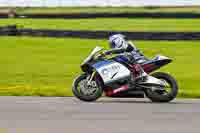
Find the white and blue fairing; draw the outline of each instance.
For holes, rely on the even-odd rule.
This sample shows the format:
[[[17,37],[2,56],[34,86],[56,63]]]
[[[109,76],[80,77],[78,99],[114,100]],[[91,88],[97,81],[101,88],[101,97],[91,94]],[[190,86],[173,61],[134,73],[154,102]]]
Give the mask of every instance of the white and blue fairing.
[[[102,78],[105,84],[111,83],[117,80],[126,79],[124,78],[130,77],[130,70],[123,65],[119,63],[112,60],[104,60],[106,61],[101,61],[94,64],[92,66],[100,75]]]

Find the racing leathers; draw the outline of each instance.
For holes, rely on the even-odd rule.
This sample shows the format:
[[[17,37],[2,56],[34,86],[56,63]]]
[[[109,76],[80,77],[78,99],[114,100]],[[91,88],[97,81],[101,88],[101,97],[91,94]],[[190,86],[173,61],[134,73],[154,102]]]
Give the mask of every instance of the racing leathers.
[[[135,45],[131,44],[131,42],[128,42],[128,43],[127,47],[123,48],[125,47],[120,48],[116,48],[109,50],[104,53],[105,55],[118,54],[125,56],[128,60],[128,62],[132,64],[136,63],[140,64],[143,63],[148,60],[140,51],[140,50],[133,46]]]

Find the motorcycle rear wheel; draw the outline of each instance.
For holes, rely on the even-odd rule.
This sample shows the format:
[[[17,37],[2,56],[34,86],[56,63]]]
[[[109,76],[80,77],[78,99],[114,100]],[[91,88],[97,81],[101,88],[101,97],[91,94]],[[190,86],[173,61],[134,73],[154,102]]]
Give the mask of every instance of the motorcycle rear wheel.
[[[154,91],[151,89],[146,89],[145,92],[146,96],[153,102],[169,102],[173,100],[175,97],[176,99],[176,97],[178,93],[178,85],[175,79],[170,75],[166,73],[160,72],[155,72],[157,73],[152,73],[154,74],[150,75],[161,80],[165,81],[170,87],[170,91],[168,93],[165,89],[165,93],[164,91],[163,93]]]
[[[84,73],[80,75],[74,80],[72,87],[72,91],[74,95],[75,96],[82,101],[89,102],[95,101],[102,96],[103,90],[102,88],[97,86],[95,91],[94,93],[90,95],[86,95],[82,90],[78,88],[81,82],[83,82],[83,80],[86,80],[88,75]]]

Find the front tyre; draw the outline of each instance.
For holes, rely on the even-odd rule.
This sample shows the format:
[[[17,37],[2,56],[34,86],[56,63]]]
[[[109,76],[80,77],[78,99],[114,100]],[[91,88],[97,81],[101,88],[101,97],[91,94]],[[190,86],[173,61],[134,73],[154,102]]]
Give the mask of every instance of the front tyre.
[[[162,88],[163,91],[158,91],[157,89],[157,91],[153,89],[146,89],[145,92],[146,95],[151,101],[156,102],[169,102],[175,98],[176,98],[176,97],[178,93],[178,86],[176,81],[173,77],[166,73],[161,72],[157,72],[150,75],[152,76],[159,79],[163,81],[167,84],[165,88]]]
[[[73,94],[79,99],[83,101],[90,102],[95,101],[102,96],[103,91],[101,87],[98,87],[95,81],[96,80],[92,80],[91,85],[87,85],[88,81],[88,77],[89,75],[85,74],[85,73],[80,75],[74,80],[73,84],[72,89]]]

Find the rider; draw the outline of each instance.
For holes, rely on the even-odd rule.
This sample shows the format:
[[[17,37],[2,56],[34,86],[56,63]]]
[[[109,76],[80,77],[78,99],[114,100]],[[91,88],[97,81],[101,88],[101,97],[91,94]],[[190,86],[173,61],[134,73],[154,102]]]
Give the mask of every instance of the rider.
[[[124,35],[120,34],[116,34],[109,37],[109,42],[111,50],[109,50],[104,53],[106,55],[116,54],[120,54],[128,59],[128,63],[131,64],[140,64],[146,61],[148,61],[148,60],[136,47],[132,42],[128,41]],[[141,71],[143,71],[142,69]]]

